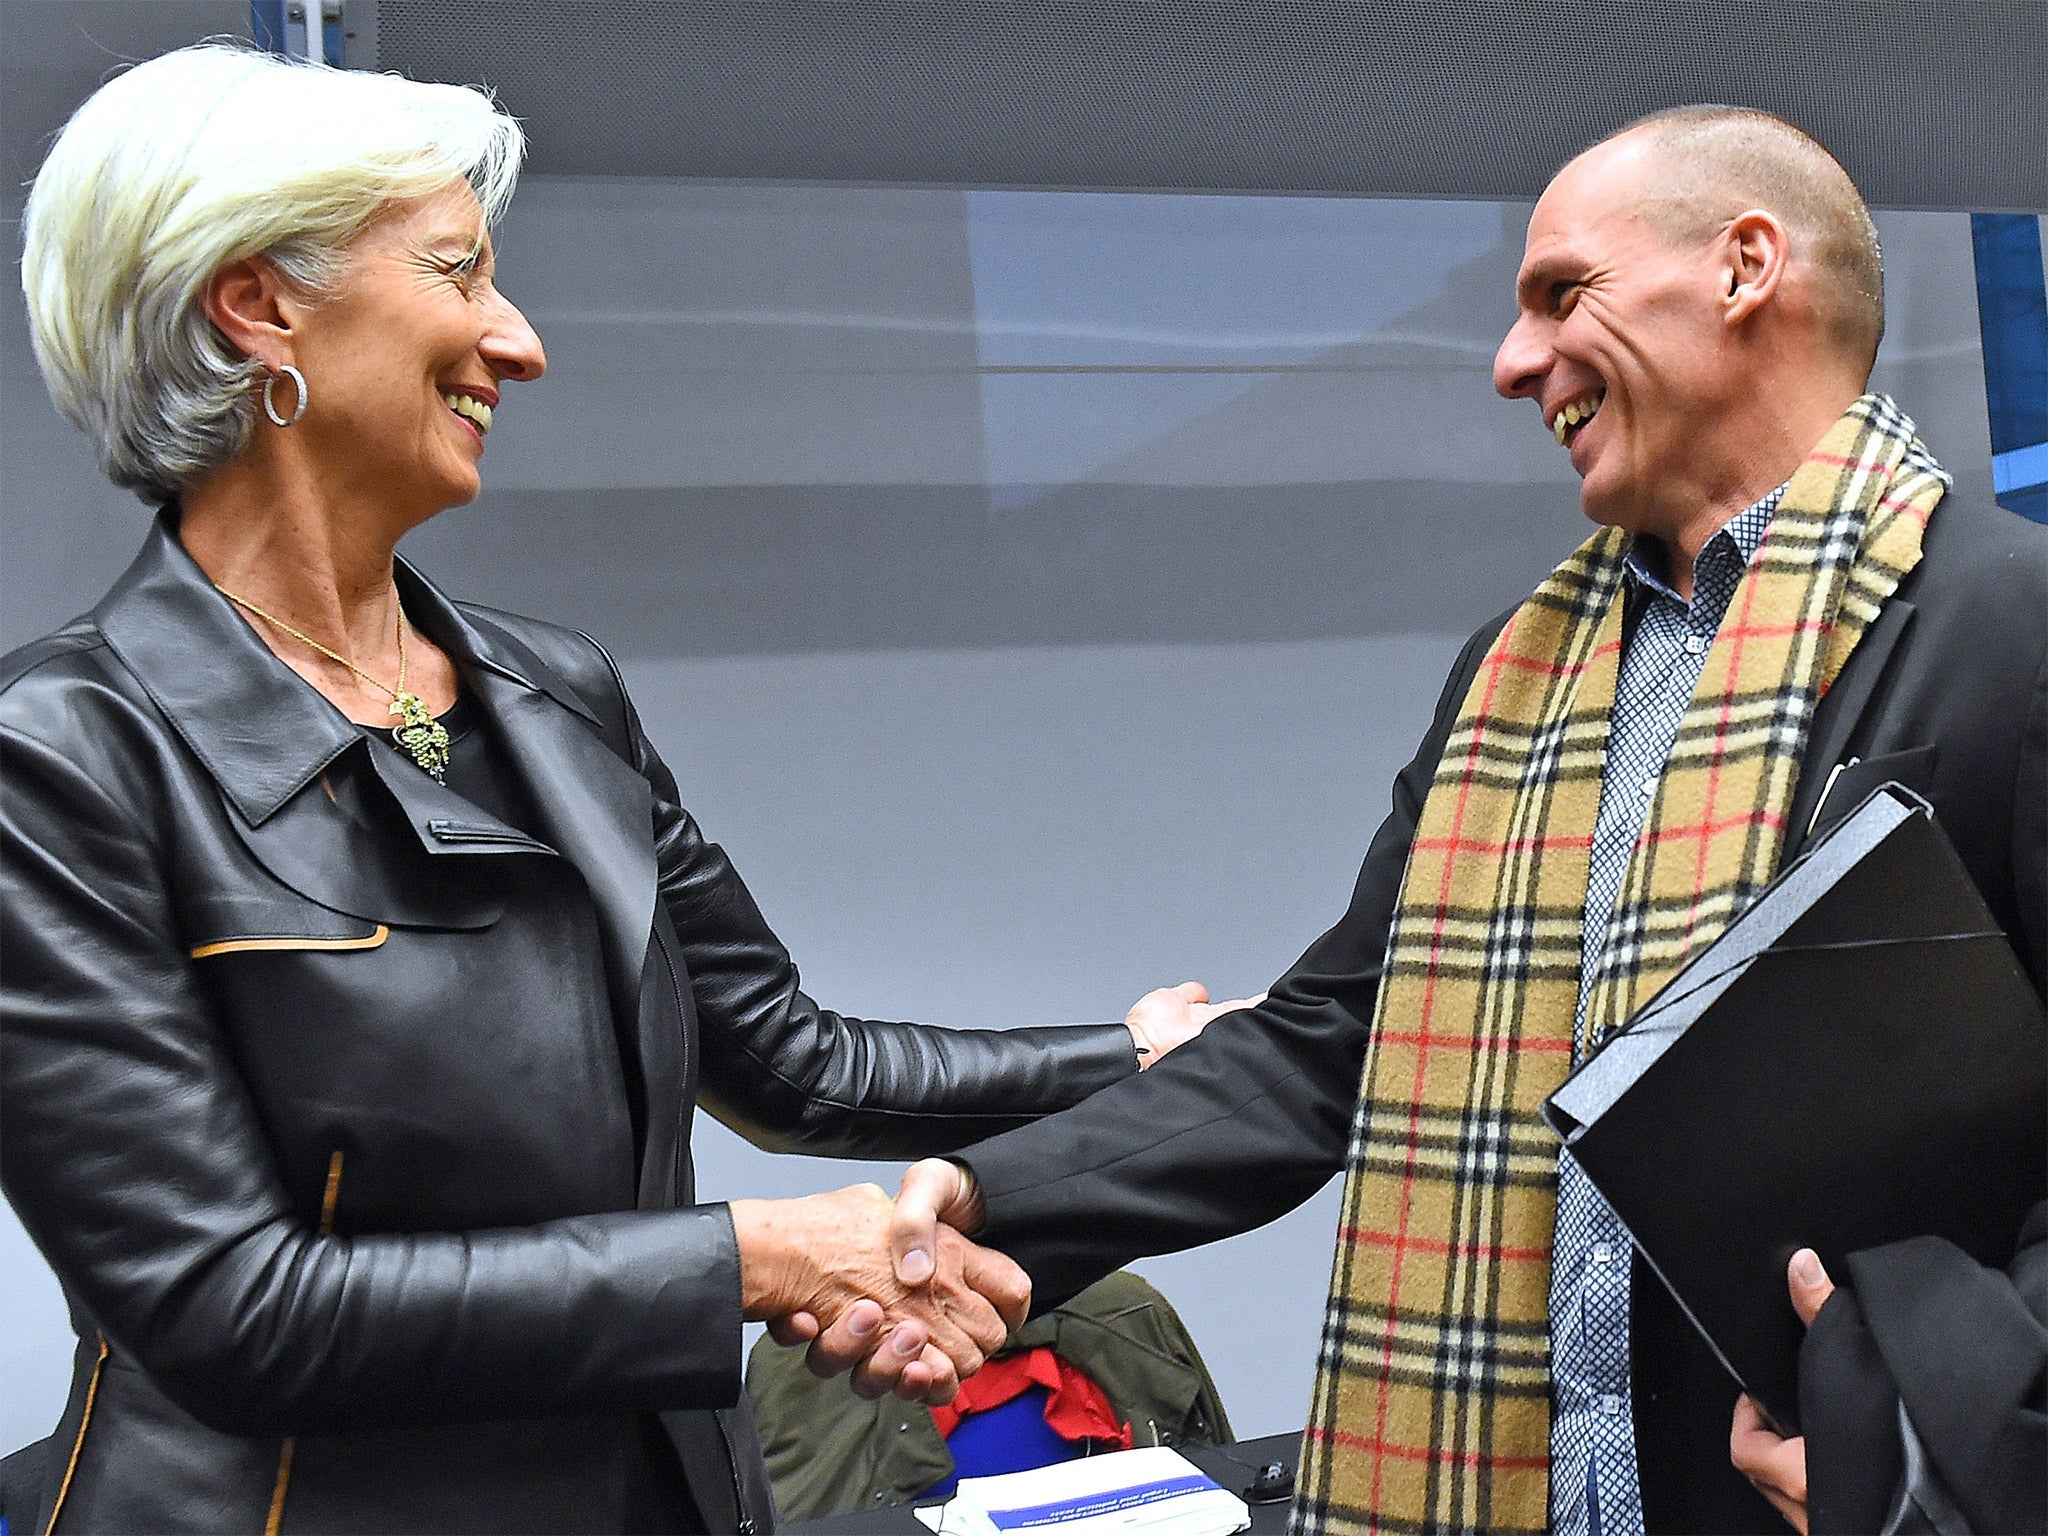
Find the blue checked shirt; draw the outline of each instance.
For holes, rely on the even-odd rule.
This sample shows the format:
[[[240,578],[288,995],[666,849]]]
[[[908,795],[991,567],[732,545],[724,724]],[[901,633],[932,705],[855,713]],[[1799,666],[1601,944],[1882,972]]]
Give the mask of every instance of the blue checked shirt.
[[[1551,1530],[1561,1536],[1640,1536],[1644,1530],[1630,1390],[1630,1242],[1626,1230],[1568,1154],[1560,1154],[1549,1310],[1552,1348]],[[1643,822],[1725,610],[1786,489],[1781,486],[1724,525],[1698,554],[1693,567],[1693,598],[1689,605],[1650,566],[1640,545],[1629,551],[1625,578],[1644,608],[1620,663],[1583,917],[1581,986],[1574,1029],[1574,1062],[1583,1058],[1587,978],[1593,976],[1609,919]]]

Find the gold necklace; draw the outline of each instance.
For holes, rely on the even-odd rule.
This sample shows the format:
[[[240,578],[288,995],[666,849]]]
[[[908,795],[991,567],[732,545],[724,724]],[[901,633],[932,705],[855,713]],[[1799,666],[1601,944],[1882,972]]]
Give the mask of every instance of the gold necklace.
[[[390,730],[394,741],[409,754],[416,764],[438,782],[443,782],[450,757],[450,738],[444,726],[434,719],[421,697],[405,689],[407,666],[403,614],[400,608],[396,627],[399,668],[396,688],[385,684],[345,656],[329,648],[246,599],[215,583],[216,589],[230,601],[348,670],[391,698],[390,713],[401,721]]]

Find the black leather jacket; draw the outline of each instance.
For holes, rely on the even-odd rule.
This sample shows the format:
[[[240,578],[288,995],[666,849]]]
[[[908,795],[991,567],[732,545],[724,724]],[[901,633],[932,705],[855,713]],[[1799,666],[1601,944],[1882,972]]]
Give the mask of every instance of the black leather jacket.
[[[711,1529],[768,1529],[773,1516],[742,1396],[738,1259],[726,1208],[694,1204],[688,1133],[696,1102],[767,1147],[904,1158],[948,1149],[1072,1103],[1136,1069],[1123,1028],[957,1032],[844,1018],[816,1007],[720,848],[701,837],[600,647],[574,632],[450,601],[401,564],[406,610],[448,654],[538,804],[541,839],[501,823],[373,743],[270,654],[184,552],[166,515],[129,571],[89,616],[0,662],[0,859],[0,1179],[66,1289],[82,1342],[39,1529],[102,1529],[615,1529],[622,1428],[658,1412]]]

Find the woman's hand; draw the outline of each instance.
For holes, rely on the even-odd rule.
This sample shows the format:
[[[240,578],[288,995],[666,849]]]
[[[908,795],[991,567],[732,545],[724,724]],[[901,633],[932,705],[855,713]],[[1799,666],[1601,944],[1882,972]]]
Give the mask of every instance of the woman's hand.
[[[932,1270],[920,1285],[898,1280],[890,1246],[893,1204],[879,1187],[869,1184],[797,1200],[732,1202],[730,1208],[739,1245],[743,1310],[749,1319],[767,1321],[782,1344],[811,1343],[810,1366],[825,1376],[853,1366],[853,1390],[871,1398],[893,1389],[902,1397],[936,1404],[951,1401],[960,1382],[1003,1345],[1028,1312],[1030,1281],[1010,1259],[974,1245],[949,1227],[935,1237]]]
[[[1265,1000],[1266,994],[1211,1004],[1207,988],[1201,982],[1189,981],[1174,987],[1157,989],[1143,996],[1132,1007],[1124,1020],[1138,1050],[1140,1070],[1149,1068],[1174,1049],[1197,1036],[1208,1023],[1222,1014],[1258,1005]]]
[[[1731,1461],[1801,1536],[1808,1531],[1806,1463],[1803,1437],[1787,1439],[1772,1429],[1759,1406],[1745,1394],[1737,1400],[1731,1432]],[[1788,1284],[1792,1302],[1803,1324],[1810,1325],[1835,1288],[1816,1254],[1811,1249],[1801,1249],[1788,1264]]]

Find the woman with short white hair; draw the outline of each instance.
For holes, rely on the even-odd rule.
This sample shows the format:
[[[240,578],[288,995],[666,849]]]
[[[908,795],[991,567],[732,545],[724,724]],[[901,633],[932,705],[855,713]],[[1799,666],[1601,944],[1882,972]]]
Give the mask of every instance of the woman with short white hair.
[[[107,475],[161,508],[137,561],[88,616],[1,661],[0,1180],[69,1297],[81,1343],[34,1530],[769,1530],[773,1514],[740,1390],[742,1320],[767,1319],[784,1340],[872,1341],[855,1386],[943,1399],[1021,1317],[1029,1287],[1014,1266],[947,1233],[903,1285],[887,1255],[888,1202],[872,1186],[794,1201],[694,1202],[687,1142],[696,1099],[764,1145],[844,1155],[914,1158],[1070,1104],[1176,1045],[1141,1006],[1127,1025],[999,1033],[856,1021],[817,1008],[721,851],[698,833],[600,646],[577,632],[452,601],[393,553],[404,532],[472,497],[503,390],[541,376],[542,343],[495,283],[491,229],[516,181],[521,130],[483,94],[205,45],[162,56],[103,85],[56,140],[27,201],[23,279],[35,349],[54,401],[92,439]]]

